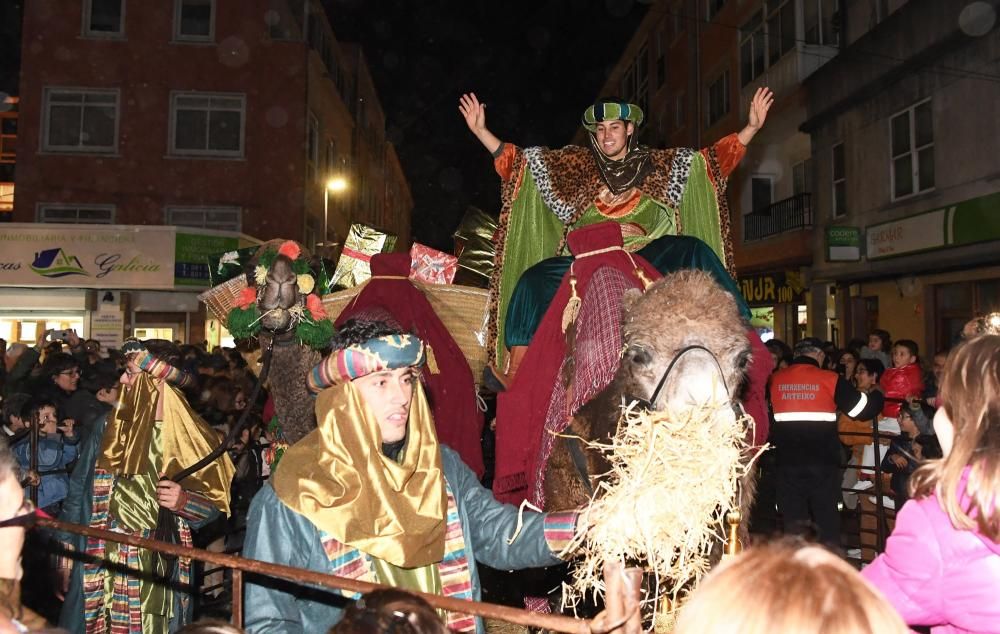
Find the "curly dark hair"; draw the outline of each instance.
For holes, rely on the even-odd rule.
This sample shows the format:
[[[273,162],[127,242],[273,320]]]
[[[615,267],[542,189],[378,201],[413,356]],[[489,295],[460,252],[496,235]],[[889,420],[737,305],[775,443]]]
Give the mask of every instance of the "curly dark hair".
[[[60,352],[47,355],[41,367],[41,372],[43,376],[52,377],[75,368],[79,370],[80,366],[79,361],[69,353]]]
[[[348,319],[333,337],[330,345],[335,350],[343,349],[353,345],[357,345],[378,337],[403,334],[402,330],[393,327],[383,321],[373,321]]]
[[[422,598],[404,591],[392,588],[375,591],[363,597],[345,611],[343,619],[330,630],[330,634],[352,633],[357,634],[447,634],[449,631],[432,607]]]

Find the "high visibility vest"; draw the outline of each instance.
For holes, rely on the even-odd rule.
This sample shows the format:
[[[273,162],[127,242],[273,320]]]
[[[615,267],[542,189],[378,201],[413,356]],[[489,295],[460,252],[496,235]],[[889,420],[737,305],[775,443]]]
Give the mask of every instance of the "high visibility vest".
[[[822,369],[807,363],[797,363],[776,372],[771,378],[770,393],[775,422],[792,421],[826,421],[835,422],[837,418],[837,406],[835,400],[835,394],[839,375],[832,371]]]

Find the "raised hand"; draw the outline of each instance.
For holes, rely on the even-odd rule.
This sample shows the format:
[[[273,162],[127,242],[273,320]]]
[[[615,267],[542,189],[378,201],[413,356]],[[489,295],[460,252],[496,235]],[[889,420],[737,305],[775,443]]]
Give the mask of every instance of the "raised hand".
[[[474,93],[465,93],[460,98],[459,109],[464,118],[469,129],[475,134],[477,134],[486,128],[485,104],[480,103],[478,99]]]
[[[749,127],[759,130],[763,126],[770,108],[774,100],[774,96],[772,91],[766,87],[762,87],[757,89],[754,96],[751,101],[749,109]]]
[[[460,96],[459,110],[471,132],[475,135],[488,151],[492,153],[498,150],[501,144],[500,140],[491,133],[486,127],[485,104],[481,104],[474,93],[467,93]]]

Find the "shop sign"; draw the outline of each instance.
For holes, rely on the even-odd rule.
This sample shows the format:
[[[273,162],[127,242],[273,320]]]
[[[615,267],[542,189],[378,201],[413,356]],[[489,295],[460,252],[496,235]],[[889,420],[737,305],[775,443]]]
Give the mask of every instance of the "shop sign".
[[[862,240],[860,227],[853,227],[838,226],[826,228],[827,262],[846,262],[859,261],[861,257],[861,246]]]
[[[239,239],[235,235],[213,234],[197,234],[178,231],[175,242],[175,259],[174,282],[176,286],[193,286],[206,287],[210,286],[209,264],[208,257],[237,249],[239,245]]]
[[[749,306],[765,306],[777,304],[785,304],[800,303],[804,301],[805,286],[801,275],[796,272],[789,271],[743,276],[739,280],[739,287]]]
[[[119,310],[92,312],[89,337],[100,342],[103,350],[114,348],[119,350],[123,344],[124,334],[124,313]]]
[[[174,288],[174,227],[18,224],[0,224],[0,286],[10,286],[94,288]]]
[[[1000,239],[1000,192],[962,202],[952,206],[931,211],[890,222],[869,226],[866,231],[868,260],[874,260]]]

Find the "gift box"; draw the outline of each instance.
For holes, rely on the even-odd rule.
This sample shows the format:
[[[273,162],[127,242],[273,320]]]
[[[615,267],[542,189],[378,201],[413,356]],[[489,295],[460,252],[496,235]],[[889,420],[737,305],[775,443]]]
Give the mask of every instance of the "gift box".
[[[432,284],[451,284],[454,279],[457,268],[458,257],[415,242],[410,249],[411,263],[410,279]]]
[[[472,286],[487,287],[494,266],[495,248],[493,237],[497,229],[497,220],[477,207],[469,207],[466,212],[453,236],[455,240],[455,252],[458,257],[456,283]]]
[[[380,231],[372,227],[362,224],[352,224],[342,249],[332,281],[332,288],[351,288],[371,278],[370,261],[372,256],[379,253],[392,251],[397,241],[397,236]]]

